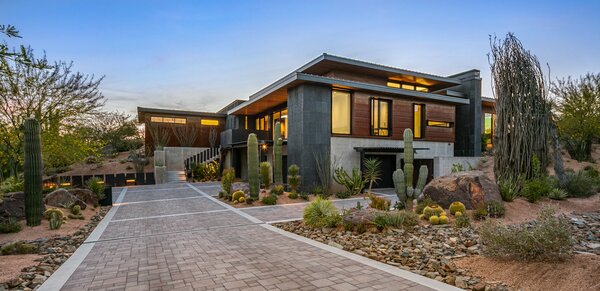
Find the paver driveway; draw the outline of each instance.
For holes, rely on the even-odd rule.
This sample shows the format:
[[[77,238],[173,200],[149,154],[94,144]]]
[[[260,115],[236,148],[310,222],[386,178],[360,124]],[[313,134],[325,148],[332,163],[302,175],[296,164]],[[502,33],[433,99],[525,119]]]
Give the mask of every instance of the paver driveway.
[[[423,277],[282,231],[264,222],[300,217],[305,204],[239,210],[222,203],[210,195],[216,186],[211,184],[176,184],[125,188],[119,193],[115,205],[88,239],[66,263],[46,281],[40,290],[286,290],[450,290],[455,288]],[[357,201],[345,200],[342,205],[355,205]]]

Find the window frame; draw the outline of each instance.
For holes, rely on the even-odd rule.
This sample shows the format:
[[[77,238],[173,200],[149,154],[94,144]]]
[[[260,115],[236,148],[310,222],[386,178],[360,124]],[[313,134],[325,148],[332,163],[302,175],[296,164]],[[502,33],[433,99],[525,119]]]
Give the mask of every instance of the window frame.
[[[453,128],[454,126],[454,122],[443,121],[435,120],[429,120],[428,118],[427,122],[427,126],[430,127],[447,128]],[[430,124],[430,122],[437,123],[441,123],[439,124]],[[443,124],[447,124],[448,125],[443,125]]]
[[[413,135],[414,139],[425,139],[426,137],[426,129],[427,125],[426,114],[426,104],[424,103],[413,103],[412,106],[412,120],[413,126],[412,124]],[[416,137],[415,128],[415,106],[421,106],[421,126],[420,131],[421,135],[420,137]]]
[[[370,113],[370,135],[378,137],[391,137],[393,134],[392,114],[393,108],[393,99],[382,98],[376,97],[370,97],[369,101]],[[379,127],[381,123],[381,103],[383,102],[387,104],[387,124],[388,124],[387,128],[383,128]],[[374,129],[374,110],[375,102],[373,101],[377,101],[377,107],[378,105],[377,112],[378,114],[376,123],[378,127]],[[387,130],[387,135],[382,135],[378,133],[375,133],[375,130],[379,131],[380,130]]]
[[[353,131],[353,118],[354,102],[354,95],[352,91],[339,89],[336,88],[331,90],[330,99],[330,131],[332,135],[340,135],[347,136],[352,135]],[[337,133],[333,132],[333,95],[334,91],[342,92],[350,94],[349,95],[349,102],[350,106],[349,111],[349,133]]]

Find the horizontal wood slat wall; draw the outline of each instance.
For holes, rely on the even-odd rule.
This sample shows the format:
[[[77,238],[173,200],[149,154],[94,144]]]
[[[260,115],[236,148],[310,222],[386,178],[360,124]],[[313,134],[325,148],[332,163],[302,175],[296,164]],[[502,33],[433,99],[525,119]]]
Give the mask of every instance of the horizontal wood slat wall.
[[[362,92],[353,92],[352,125],[352,134],[348,137],[392,139],[401,140],[404,130],[413,126],[413,109],[412,105],[416,103],[425,105],[425,121],[430,120],[450,122],[455,123],[455,106],[445,104],[429,102],[421,102],[421,100],[410,100],[387,97],[382,95],[373,95]],[[389,99],[393,100],[392,113],[392,137],[378,137],[370,135],[370,105],[369,101],[371,97]],[[424,138],[419,139],[425,141],[448,142],[454,142],[455,138],[455,131],[454,127],[450,128],[432,127],[425,126]],[[346,136],[344,135],[334,135],[337,136]]]

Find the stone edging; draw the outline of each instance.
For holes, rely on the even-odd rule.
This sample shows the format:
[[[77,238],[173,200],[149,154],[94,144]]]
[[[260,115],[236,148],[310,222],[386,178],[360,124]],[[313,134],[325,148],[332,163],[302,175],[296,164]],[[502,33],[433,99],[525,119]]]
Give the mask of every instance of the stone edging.
[[[75,271],[87,256],[94,246],[93,240],[94,241],[98,240],[112,219],[119,207],[118,203],[121,203],[128,188],[123,188],[118,198],[115,202],[116,206],[112,207],[99,224],[95,228],[93,232],[88,237],[67,260],[36,290],[41,291],[49,291],[60,290]]]

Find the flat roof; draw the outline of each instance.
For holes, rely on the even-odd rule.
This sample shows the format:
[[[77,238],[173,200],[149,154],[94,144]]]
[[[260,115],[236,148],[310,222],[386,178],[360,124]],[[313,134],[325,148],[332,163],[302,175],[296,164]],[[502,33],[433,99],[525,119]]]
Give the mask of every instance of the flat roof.
[[[209,117],[220,118],[226,118],[227,114],[223,113],[203,112],[195,111],[175,110],[169,109],[149,108],[141,107],[137,107],[138,117],[138,122],[142,123],[145,122],[145,118],[146,114],[161,114],[165,115],[188,116]]]

